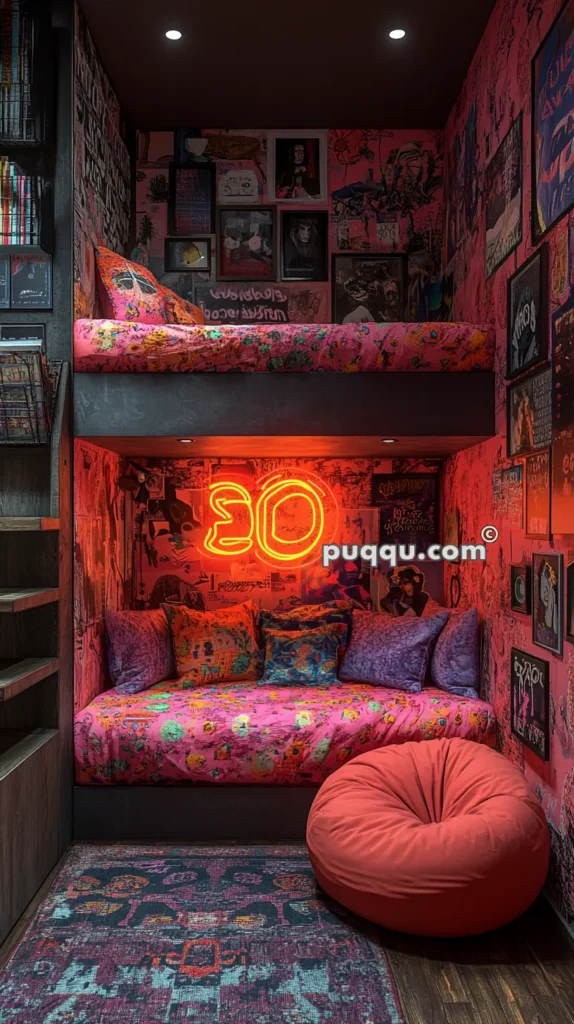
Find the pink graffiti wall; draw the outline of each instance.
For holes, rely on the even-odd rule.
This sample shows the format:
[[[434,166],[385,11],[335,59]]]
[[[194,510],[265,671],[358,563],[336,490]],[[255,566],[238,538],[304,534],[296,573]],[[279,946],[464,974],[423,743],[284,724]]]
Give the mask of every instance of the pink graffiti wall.
[[[222,322],[228,309],[244,310],[243,322],[265,319],[265,309],[273,309],[279,318],[293,322],[312,323],[331,322],[331,256],[337,252],[352,255],[395,252],[408,254],[408,299],[410,320],[448,319],[442,304],[441,265],[443,219],[442,131],[336,129],[320,132],[317,175],[323,181],[321,201],[284,203],[275,194],[272,160],[275,133],[253,129],[238,130],[204,129],[194,144],[203,159],[214,164],[217,210],[236,207],[241,203],[271,205],[276,209],[279,228],[281,210],[310,214],[321,210],[327,212],[327,279],[297,282],[278,279],[269,282],[221,281],[217,279],[215,233],[211,237],[211,272],[173,273],[165,268],[165,240],[168,235],[168,182],[170,162],[182,160],[182,132],[139,132],[136,183],[136,245],[133,258],[149,266],[162,283],[205,309],[207,320]],[[242,187],[247,191],[236,200],[232,199]]]
[[[451,517],[459,511],[463,540],[476,541],[483,526],[493,523],[500,529],[500,541],[490,549],[487,567],[469,563],[446,569],[448,593],[449,576],[459,574],[462,586],[462,604],[478,606],[485,620],[483,673],[485,694],[494,704],[499,724],[499,743],[504,753],[522,767],[543,803],[551,828],[554,857],[550,883],[550,896],[570,924],[574,919],[574,645],[565,641],[563,659],[532,645],[532,619],[510,611],[510,564],[530,561],[533,552],[555,551],[564,554],[565,564],[573,560],[574,537],[559,536],[550,541],[526,540],[515,505],[501,493],[499,471],[513,464],[505,455],[507,280],[534,251],[530,223],[531,177],[531,61],[558,12],[561,0],[498,0],[445,130],[445,269],[454,279],[454,319],[491,323],[496,327],[497,346],[496,369],[497,437],[447,461],[445,480],[445,514]],[[522,117],[522,242],[489,277],[486,273],[486,167],[520,113]],[[550,660],[551,753],[549,762],[543,763],[510,733],[510,649],[514,646]],[[568,276],[564,266],[565,236],[569,227],[567,214],[546,235],[550,250],[550,307],[554,312],[568,295]]]

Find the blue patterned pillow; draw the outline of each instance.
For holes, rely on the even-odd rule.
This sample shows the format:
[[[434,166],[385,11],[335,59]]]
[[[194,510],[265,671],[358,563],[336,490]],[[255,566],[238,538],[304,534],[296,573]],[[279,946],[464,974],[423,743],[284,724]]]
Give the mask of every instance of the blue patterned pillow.
[[[351,601],[339,600],[335,600],[317,605],[304,605],[296,606],[287,612],[277,612],[261,610],[259,614],[259,625],[261,630],[290,631],[309,630],[333,623],[342,623],[347,627],[341,635],[340,644],[343,650],[347,647],[350,636],[353,606]]]
[[[329,686],[338,684],[337,672],[340,641],[346,628],[344,623],[323,625],[315,629],[286,631],[263,629],[265,656],[265,672],[258,685],[296,685]]]

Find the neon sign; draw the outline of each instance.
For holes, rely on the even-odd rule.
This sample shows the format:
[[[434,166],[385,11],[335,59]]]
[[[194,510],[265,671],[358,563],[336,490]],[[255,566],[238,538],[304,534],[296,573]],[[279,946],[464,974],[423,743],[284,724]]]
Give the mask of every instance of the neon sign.
[[[270,474],[257,482],[255,491],[251,494],[243,484],[233,481],[218,481],[209,487],[209,506],[212,519],[204,541],[205,551],[213,556],[232,557],[252,551],[256,558],[272,566],[303,566],[320,558],[322,545],[333,539],[338,521],[338,508],[333,493],[326,484],[312,474],[297,470],[297,475],[286,477],[278,473]]]

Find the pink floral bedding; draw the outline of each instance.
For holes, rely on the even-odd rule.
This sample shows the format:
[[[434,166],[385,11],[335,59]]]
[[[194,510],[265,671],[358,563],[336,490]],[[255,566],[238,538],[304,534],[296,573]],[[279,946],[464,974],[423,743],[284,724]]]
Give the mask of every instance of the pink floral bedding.
[[[278,325],[153,325],[134,322],[83,319],[76,321],[74,343],[76,372],[265,372],[322,371],[345,372],[414,371],[490,371],[493,367],[494,340],[489,328],[466,324],[442,323],[416,323],[321,325],[282,324]]]
[[[308,687],[258,687],[251,683],[208,686],[183,690],[180,681],[163,682],[135,695],[121,696],[110,690],[101,694],[75,717],[76,780],[81,784],[147,784],[193,782],[296,784],[317,784],[350,759],[363,752],[384,745],[453,735],[494,746],[495,724],[493,708],[483,700],[455,697],[432,687],[415,694],[361,684],[346,684],[323,689]]]

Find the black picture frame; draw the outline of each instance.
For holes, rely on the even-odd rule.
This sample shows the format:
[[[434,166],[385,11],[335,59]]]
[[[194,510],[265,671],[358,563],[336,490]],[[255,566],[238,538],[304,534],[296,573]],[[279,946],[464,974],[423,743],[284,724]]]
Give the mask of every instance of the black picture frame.
[[[213,234],[215,230],[215,200],[216,180],[215,165],[211,162],[196,162],[178,163],[172,162],[169,167],[168,210],[168,235],[186,237]],[[181,191],[186,180],[189,188],[196,188],[198,195],[196,202],[196,208],[192,209],[192,201],[188,200],[188,210],[184,211],[184,200]]]
[[[236,206],[222,205],[218,207],[216,253],[217,281],[247,281],[255,283],[277,282],[277,211],[275,206],[246,205],[240,204]],[[271,250],[268,265],[270,273],[264,275],[255,273],[253,267],[253,260],[248,259],[244,264],[244,272],[226,272],[222,258],[222,246],[225,235],[223,223],[226,219],[235,217],[240,221],[250,214],[258,216],[267,215],[271,228]],[[238,261],[237,267],[241,268],[241,262]]]
[[[566,618],[565,639],[569,642],[574,644],[574,560],[568,564],[566,572]]]
[[[523,159],[522,115],[521,111],[512,124],[486,167],[484,174],[484,180],[486,233],[485,254],[485,276],[487,280],[497,268],[502,265],[521,242],[523,233],[522,212],[523,183],[522,179]],[[503,183],[509,178],[505,164],[509,157],[513,133],[518,135],[517,145],[519,158],[515,178],[517,193],[515,200],[518,211],[518,219],[516,235],[497,257],[491,257],[489,249],[489,215],[494,211],[498,212],[500,205],[499,195],[494,193],[494,185],[497,180]],[[501,218],[500,213],[494,224],[499,224]],[[505,212],[510,208],[507,201]]]
[[[531,229],[533,245],[539,243],[558,221],[574,207],[574,188],[572,192],[572,199],[567,206],[560,208],[549,222],[541,225],[538,218],[538,192],[537,159],[538,146],[537,141],[537,123],[538,95],[537,66],[547,46],[552,54],[551,58],[554,63],[560,58],[552,47],[551,39],[563,17],[569,17],[574,20],[574,0],[566,0],[557,15],[533,57],[531,64],[531,214]],[[553,104],[553,111],[556,117],[555,128],[560,120],[572,114],[570,108],[559,110]],[[566,60],[563,71],[565,85],[571,72],[570,62]],[[557,174],[560,174],[561,162],[557,153],[553,152],[551,162],[557,165]],[[552,122],[546,126],[552,141],[555,141]],[[564,132],[564,148],[571,143],[570,134]],[[565,88],[566,104],[570,102],[570,91]],[[554,94],[558,95],[560,82],[556,82]],[[574,170],[571,166],[570,174],[574,175]]]
[[[524,503],[524,519],[525,537],[529,539],[550,540],[551,536],[551,515],[552,451],[550,447],[533,453],[525,458],[524,476],[525,480],[524,489],[525,494]],[[531,524],[535,512],[540,520],[547,520],[544,528],[542,522]]]
[[[328,210],[299,210],[289,209],[280,211],[280,281],[312,282],[310,281],[328,281]],[[301,228],[308,221],[309,230],[315,228],[316,233],[313,245],[306,246],[302,240],[302,249],[298,247],[297,239],[293,237],[293,227],[298,223]],[[291,270],[293,259],[297,265]]]
[[[332,253],[331,273],[332,287],[332,323],[361,322],[373,322],[380,323],[403,322],[407,321],[408,301],[408,256],[403,253],[349,253]],[[361,270],[366,271],[366,276],[371,277],[371,272],[366,268],[380,264],[391,263],[396,266],[397,273],[390,280],[400,282],[400,293],[397,304],[397,317],[383,316],[380,310],[371,311],[365,303],[371,300],[365,295],[365,302],[361,302],[359,291],[350,304],[357,302],[355,312],[351,308],[345,316],[341,307],[343,300],[341,282],[339,267],[344,263],[356,264],[355,275]],[[362,318],[359,314],[354,318],[354,313],[360,314],[361,306],[369,315]],[[351,280],[350,272],[345,281]]]
[[[10,309],[23,310],[52,310],[53,306],[52,281],[52,256],[45,254],[19,254],[11,254],[10,265]]]
[[[528,375],[510,383],[506,390],[507,458],[513,458],[521,457],[551,446],[552,442],[552,371],[550,367],[545,366],[535,370]],[[514,397],[518,393],[516,407],[517,411],[523,398],[527,400],[532,413],[537,414],[538,422],[532,429],[532,445],[527,444],[514,446],[515,434],[513,427],[513,415],[515,406]],[[536,380],[543,377],[540,388],[536,388]],[[523,433],[519,425],[519,434]]]
[[[514,647],[511,649],[510,668],[511,716],[511,732],[543,761],[548,761],[550,754],[550,732],[549,723],[550,703],[549,699],[550,679],[549,662]]]
[[[551,553],[533,553],[532,558],[532,640],[533,644],[561,657],[563,652],[563,554]],[[541,594],[543,575],[545,579],[545,591],[550,590],[549,606],[544,610]],[[546,620],[551,619],[550,625]]]
[[[212,264],[211,257],[211,235],[203,236],[196,235],[187,237],[180,236],[173,238],[166,237],[164,244],[164,262],[165,272],[174,273],[199,273],[197,272],[210,273]],[[186,246],[190,247],[193,245],[197,247],[197,243],[201,243],[207,248],[203,258],[206,261],[199,266],[189,265],[177,260],[176,253],[177,248],[181,246]]]
[[[544,242],[529,259],[508,279],[507,290],[507,351],[506,380],[512,380],[524,374],[533,367],[548,360],[549,338],[549,270],[548,245]],[[521,323],[522,325],[522,342],[524,346],[524,337],[529,330],[534,336],[535,344],[531,357],[517,367],[513,342]],[[533,279],[536,287],[530,303],[528,303],[528,290],[533,291]],[[532,328],[532,304],[534,304],[535,328]],[[524,315],[521,321],[516,321],[522,308]]]
[[[531,565],[527,563],[510,565],[510,605],[511,611],[528,616],[531,614],[532,604],[532,574]]]

